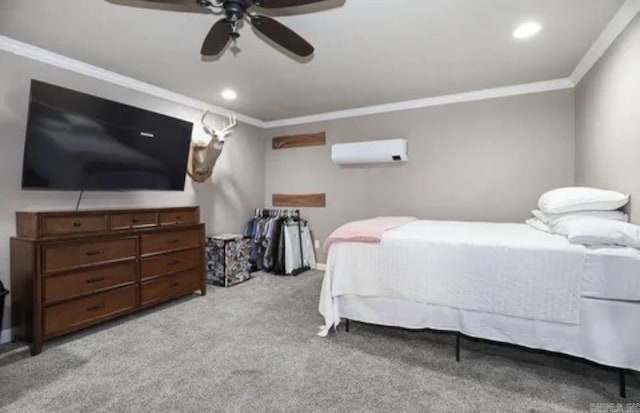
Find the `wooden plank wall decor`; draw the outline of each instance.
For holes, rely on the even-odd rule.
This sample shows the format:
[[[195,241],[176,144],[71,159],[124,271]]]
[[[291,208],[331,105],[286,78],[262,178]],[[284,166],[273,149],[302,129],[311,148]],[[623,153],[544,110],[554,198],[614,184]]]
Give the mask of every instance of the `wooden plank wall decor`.
[[[326,207],[326,194],[322,193],[315,194],[272,194],[272,203],[274,207],[319,207],[323,208]]]
[[[314,146],[322,146],[326,144],[326,136],[325,132],[320,132],[318,133],[305,134],[286,136],[274,137],[272,140],[272,149],[274,150],[296,148]]]

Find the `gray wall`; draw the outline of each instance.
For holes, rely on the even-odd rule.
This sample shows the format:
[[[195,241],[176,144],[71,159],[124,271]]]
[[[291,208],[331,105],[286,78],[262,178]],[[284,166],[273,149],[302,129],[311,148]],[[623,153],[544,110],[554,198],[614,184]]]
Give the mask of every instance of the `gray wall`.
[[[633,222],[640,223],[640,207],[633,204],[640,202],[640,16],[637,16],[602,58],[579,84],[576,89],[576,178],[578,184],[600,187],[632,193],[631,218]]]
[[[326,130],[328,146],[273,151],[267,138],[265,203],[270,206],[272,193],[327,193],[327,209],[304,209],[304,213],[310,220],[317,239],[324,241],[333,229],[348,221],[379,215],[413,215],[428,219],[474,220],[521,222],[526,219],[541,193],[555,187],[572,185],[574,181],[574,90],[561,91],[498,99],[332,121],[270,130],[269,136]],[[331,163],[329,146],[334,143],[392,138],[409,138],[410,162],[400,166],[351,169],[342,169]],[[325,262],[325,256],[320,252],[318,261]]]
[[[21,174],[30,78],[34,78],[198,123],[201,111],[157,98],[0,51],[0,279],[9,289],[9,238],[15,235],[15,210],[65,210],[74,208],[78,192],[21,191]],[[203,184],[194,184],[188,177],[185,192],[144,192],[86,193],[81,209],[200,205],[202,218],[209,232],[235,232],[242,231],[254,208],[262,204],[264,196],[264,131],[248,125],[240,124],[233,132],[216,167],[213,180]],[[5,308],[5,329],[8,325],[9,309]],[[202,134],[201,128],[194,128],[194,135]]]

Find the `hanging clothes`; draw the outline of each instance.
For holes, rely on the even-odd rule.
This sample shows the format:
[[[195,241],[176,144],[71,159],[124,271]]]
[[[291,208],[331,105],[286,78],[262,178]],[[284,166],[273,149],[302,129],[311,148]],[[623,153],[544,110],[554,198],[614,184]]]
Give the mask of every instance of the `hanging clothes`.
[[[268,272],[273,272],[280,275],[296,275],[311,268],[315,268],[316,262],[312,236],[308,222],[300,217],[298,211],[278,210],[256,210],[256,215],[248,223],[245,235],[251,237],[251,247],[250,262],[252,271],[262,270]]]
[[[302,267],[302,252],[300,246],[301,242],[299,221],[291,221],[284,224],[285,238],[285,274],[290,275]]]
[[[303,266],[310,268],[316,268],[317,263],[316,262],[314,243],[308,223],[306,223],[302,230],[303,257]]]
[[[273,270],[276,256],[282,224],[285,218],[279,217],[271,218],[267,224],[266,234],[263,245],[264,245],[263,268],[265,271],[269,272]]]
[[[285,231],[283,227],[284,225],[284,221],[281,227],[280,234],[278,240],[278,247],[276,252],[275,257],[274,273],[280,275],[286,275],[285,256]]]
[[[258,246],[256,241],[256,237],[259,218],[256,213],[256,216],[250,220],[247,226],[247,230],[245,232],[245,236],[247,236],[251,239],[250,252],[249,257],[250,269],[252,272],[257,270],[258,250]]]

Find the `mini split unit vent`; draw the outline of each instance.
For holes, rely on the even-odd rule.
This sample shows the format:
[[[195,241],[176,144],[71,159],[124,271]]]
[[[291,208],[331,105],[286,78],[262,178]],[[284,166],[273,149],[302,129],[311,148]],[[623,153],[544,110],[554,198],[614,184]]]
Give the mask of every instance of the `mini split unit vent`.
[[[408,141],[405,139],[393,139],[391,140],[384,140],[364,142],[337,144],[332,146],[332,159],[335,164],[339,166],[388,163],[403,162],[408,162]]]

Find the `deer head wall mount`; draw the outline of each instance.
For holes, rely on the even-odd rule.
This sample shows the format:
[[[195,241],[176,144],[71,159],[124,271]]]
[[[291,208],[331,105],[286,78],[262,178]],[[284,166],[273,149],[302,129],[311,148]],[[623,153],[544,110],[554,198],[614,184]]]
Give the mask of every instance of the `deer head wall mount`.
[[[199,139],[191,144],[191,148],[187,168],[187,172],[193,180],[200,183],[205,181],[211,177],[215,164],[222,152],[225,142],[226,137],[230,134],[231,129],[237,125],[235,114],[230,114],[228,118],[228,124],[223,124],[223,128],[219,129],[207,125],[206,120],[209,111],[205,110],[201,118],[201,122],[204,132],[209,136],[204,139]]]

